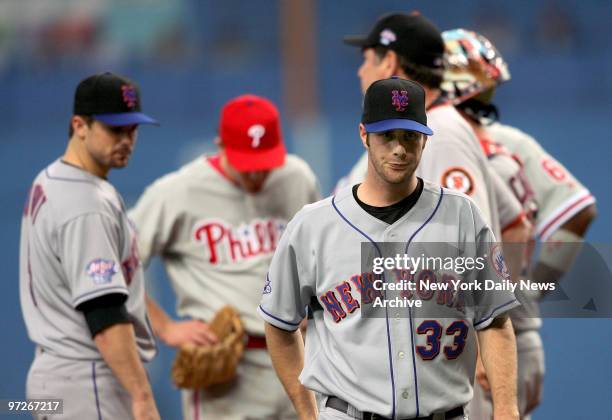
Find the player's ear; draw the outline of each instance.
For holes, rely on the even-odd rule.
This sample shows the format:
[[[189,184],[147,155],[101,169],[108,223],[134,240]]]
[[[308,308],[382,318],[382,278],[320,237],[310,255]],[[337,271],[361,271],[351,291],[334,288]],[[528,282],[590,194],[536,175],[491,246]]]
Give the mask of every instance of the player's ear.
[[[363,145],[367,150],[369,147],[368,139],[367,137],[367,133],[365,127],[361,122],[359,125],[359,131],[360,137]]]
[[[423,151],[425,147],[428,139],[429,137],[427,135],[423,134],[423,140],[422,149]]]
[[[215,146],[216,144],[219,149],[224,149],[224,144],[222,140],[219,136],[216,136],[214,140]]]
[[[78,139],[83,140],[87,136],[87,132],[91,124],[92,123],[81,116],[77,115],[73,115],[71,119],[71,126],[73,135],[77,137]]]
[[[388,50],[383,58],[381,62],[385,76],[385,78],[390,78],[390,77],[398,75],[398,71],[400,70],[399,61],[399,57],[397,53],[392,50]]]

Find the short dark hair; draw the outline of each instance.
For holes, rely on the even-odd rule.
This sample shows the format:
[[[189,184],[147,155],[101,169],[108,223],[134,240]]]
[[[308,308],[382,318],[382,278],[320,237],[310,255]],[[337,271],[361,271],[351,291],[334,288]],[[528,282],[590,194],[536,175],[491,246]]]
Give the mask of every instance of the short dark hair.
[[[90,116],[80,115],[76,115],[82,118],[86,123],[90,127],[93,121],[93,118]],[[69,134],[68,138],[70,139],[73,136],[74,132],[72,125],[72,117],[69,122]]]
[[[412,80],[428,88],[438,89],[442,83],[444,70],[443,68],[437,69],[412,63],[406,57],[387,47],[383,46],[377,46],[373,48],[376,55],[379,59],[383,59],[389,50],[394,51],[398,57],[399,61],[399,65],[407,76]]]

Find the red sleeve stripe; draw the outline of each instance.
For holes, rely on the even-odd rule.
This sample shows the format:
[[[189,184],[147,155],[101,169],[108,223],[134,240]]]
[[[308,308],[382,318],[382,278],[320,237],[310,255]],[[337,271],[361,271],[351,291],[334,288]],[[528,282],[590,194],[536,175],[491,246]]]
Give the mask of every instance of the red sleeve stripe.
[[[594,196],[587,192],[587,196],[579,197],[574,201],[572,201],[562,210],[561,210],[540,228],[537,229],[537,234],[541,241],[546,241],[556,229],[580,211],[589,205],[595,202]]]
[[[506,232],[508,230],[514,227],[523,221],[527,216],[525,212],[523,211],[512,221],[506,225],[502,228],[502,234]]]

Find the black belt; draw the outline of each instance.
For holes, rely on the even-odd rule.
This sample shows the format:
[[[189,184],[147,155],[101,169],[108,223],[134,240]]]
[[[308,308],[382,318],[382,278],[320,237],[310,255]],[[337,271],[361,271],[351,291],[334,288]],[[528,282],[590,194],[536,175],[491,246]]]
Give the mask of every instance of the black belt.
[[[339,398],[332,396],[327,398],[326,406],[342,412],[348,415],[349,407],[349,403]],[[464,415],[463,407],[459,406],[444,413],[444,419],[450,419]],[[392,420],[380,415],[368,412],[362,412],[362,420]],[[430,414],[430,416],[421,417],[409,419],[401,419],[404,420],[433,420],[434,416]]]

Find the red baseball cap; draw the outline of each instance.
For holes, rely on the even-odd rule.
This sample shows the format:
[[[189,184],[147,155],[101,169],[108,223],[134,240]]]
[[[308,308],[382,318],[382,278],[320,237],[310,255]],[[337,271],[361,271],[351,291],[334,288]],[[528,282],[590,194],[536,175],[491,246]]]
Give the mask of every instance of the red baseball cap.
[[[253,95],[242,95],[226,103],[221,112],[220,131],[220,136],[225,148],[226,154],[230,164],[238,171],[243,172],[269,170],[276,168],[284,164],[286,152],[282,137],[278,110],[272,102],[264,98]]]

